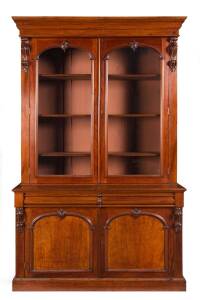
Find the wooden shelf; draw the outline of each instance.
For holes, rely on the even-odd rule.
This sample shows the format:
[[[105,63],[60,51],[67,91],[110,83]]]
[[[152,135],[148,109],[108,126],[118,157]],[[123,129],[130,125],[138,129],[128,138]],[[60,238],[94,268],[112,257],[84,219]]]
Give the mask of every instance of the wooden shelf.
[[[108,152],[109,157],[110,156],[114,156],[129,157],[154,157],[159,156],[161,155],[157,152],[155,153],[149,152]]]
[[[64,118],[79,117],[91,117],[91,115],[89,114],[41,114],[40,113],[39,118]]]
[[[90,156],[90,152],[50,152],[46,153],[42,153],[38,155],[41,157],[72,157],[76,156],[77,157],[86,156]]]
[[[160,79],[160,75],[158,74],[111,74],[107,76],[109,77],[108,78],[112,80],[135,80],[152,79]]]
[[[148,117],[158,117],[161,115],[159,114],[154,114],[146,113],[142,114],[138,113],[136,114],[108,114],[109,117],[126,117],[124,118],[128,117],[132,117],[136,118],[135,117],[139,118]]]
[[[42,80],[87,80],[91,79],[91,74],[39,74],[39,78]]]

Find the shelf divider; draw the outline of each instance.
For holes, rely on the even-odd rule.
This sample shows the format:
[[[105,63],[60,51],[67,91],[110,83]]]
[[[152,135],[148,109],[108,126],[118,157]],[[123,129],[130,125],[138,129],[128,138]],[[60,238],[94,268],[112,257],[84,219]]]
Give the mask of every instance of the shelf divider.
[[[160,74],[109,74],[108,77],[109,79],[114,80],[135,80],[152,79],[160,79]]]
[[[90,152],[50,152],[46,153],[40,153],[39,156],[42,157],[74,157],[89,156],[91,155]]]
[[[109,117],[134,117],[138,118],[142,117],[140,118],[147,117],[159,117],[160,115],[161,114],[146,113],[140,113],[142,114],[138,113],[134,113],[132,114],[108,114]]]
[[[91,115],[89,114],[39,114],[39,118],[64,118],[79,117],[91,117]]]
[[[90,80],[91,78],[91,74],[39,74],[39,78],[42,80]]]
[[[160,156],[160,153],[158,152],[108,152],[108,155],[111,156],[132,157],[155,157]]]

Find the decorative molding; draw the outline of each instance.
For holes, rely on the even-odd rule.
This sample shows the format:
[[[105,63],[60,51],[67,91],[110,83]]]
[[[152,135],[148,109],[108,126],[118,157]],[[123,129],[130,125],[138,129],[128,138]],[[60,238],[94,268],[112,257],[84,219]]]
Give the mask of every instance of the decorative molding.
[[[135,41],[134,41],[129,44],[131,49],[135,52],[137,49],[139,45],[139,43]]]
[[[65,52],[68,47],[69,49],[69,43],[67,41],[63,41],[63,43],[61,45],[61,49]]]
[[[105,61],[110,59],[110,54],[108,52],[104,57],[104,59]]]
[[[110,229],[110,225],[112,221],[116,219],[124,216],[128,216],[128,215],[133,217],[148,216],[154,218],[158,220],[163,224],[163,228],[165,229],[169,229],[170,227],[167,223],[165,219],[161,216],[155,213],[147,212],[141,210],[137,208],[134,208],[134,209],[128,212],[125,212],[114,216],[108,219],[107,220],[104,227],[105,230],[109,230]]]
[[[30,226],[30,229],[34,229],[33,228],[38,221],[42,219],[47,217],[56,216],[62,218],[70,216],[79,218],[86,222],[91,230],[94,230],[95,227],[91,220],[87,217],[86,217],[81,214],[73,212],[69,212],[62,209],[59,209],[56,211],[42,214],[38,216],[34,219],[33,220]]]
[[[90,52],[88,54],[89,60],[94,60],[95,59],[94,55]]]
[[[142,212],[141,211],[140,209],[136,208],[131,211],[131,215],[135,217],[140,216]]]
[[[169,55],[169,62],[168,60],[167,64],[169,67],[171,72],[175,72],[177,67],[177,42],[178,38],[176,37],[172,37],[168,39],[169,44],[167,48],[166,47],[167,52]]]
[[[22,38],[21,41],[21,62],[22,70],[23,68],[24,72],[28,72],[29,66],[30,62],[29,64],[29,57],[31,48],[30,47],[30,42],[28,38]]]
[[[182,208],[178,207],[176,207],[174,213],[174,224],[175,232],[180,232],[182,229]]]
[[[103,198],[103,194],[102,193],[98,193],[97,196],[97,206],[101,208],[103,203],[103,199],[101,198]]]
[[[16,230],[19,232],[23,232],[24,227],[25,223],[24,212],[24,208],[16,208]]]
[[[67,212],[62,209],[59,209],[57,212],[57,216],[61,218],[64,218],[67,214]]]

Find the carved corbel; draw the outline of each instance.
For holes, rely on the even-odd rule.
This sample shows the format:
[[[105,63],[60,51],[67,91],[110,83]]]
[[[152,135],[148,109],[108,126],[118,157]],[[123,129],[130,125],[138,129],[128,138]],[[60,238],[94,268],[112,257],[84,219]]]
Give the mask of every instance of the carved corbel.
[[[178,207],[176,207],[174,213],[174,224],[175,232],[180,232],[182,229],[182,208]]]
[[[169,44],[167,48],[166,47],[167,52],[169,55],[169,62],[168,60],[167,64],[169,67],[171,72],[172,72],[176,71],[177,65],[177,42],[178,38],[176,37],[172,37],[168,39]]]
[[[22,232],[24,228],[25,222],[24,212],[24,208],[16,208],[16,229],[18,232]]]
[[[28,38],[22,38],[21,41],[21,62],[22,70],[23,68],[24,72],[28,72],[29,66],[30,62],[29,64],[30,49],[31,50],[30,46],[30,42]]]

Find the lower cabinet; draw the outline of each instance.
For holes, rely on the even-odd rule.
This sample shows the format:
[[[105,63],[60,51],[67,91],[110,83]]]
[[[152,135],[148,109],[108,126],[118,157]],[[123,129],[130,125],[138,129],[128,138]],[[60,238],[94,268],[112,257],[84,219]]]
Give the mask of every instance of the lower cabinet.
[[[56,207],[46,208],[43,207],[39,208],[25,208],[26,221],[25,232],[25,254],[26,268],[25,273],[27,277],[80,277],[84,276],[91,277],[117,277],[119,276],[130,277],[143,276],[157,276],[162,277],[169,276],[171,269],[171,263],[173,251],[173,208],[151,207],[127,207],[121,208],[107,207],[97,208],[93,207],[89,208]]]
[[[97,250],[95,246],[96,242],[96,232],[95,230],[97,217],[96,214],[96,209],[86,208],[88,209],[66,208],[57,208],[26,208],[26,217],[25,244],[26,276],[50,276],[54,277],[61,276],[91,276],[96,273],[96,264]]]

